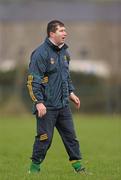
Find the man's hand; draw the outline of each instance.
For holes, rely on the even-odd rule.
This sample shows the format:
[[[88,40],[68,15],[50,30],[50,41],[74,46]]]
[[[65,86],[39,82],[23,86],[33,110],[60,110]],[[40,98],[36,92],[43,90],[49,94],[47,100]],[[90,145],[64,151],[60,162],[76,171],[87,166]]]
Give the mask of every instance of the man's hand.
[[[71,95],[69,97],[71,101],[73,101],[77,109],[81,108],[80,107],[80,100],[73,92],[69,94]]]
[[[36,103],[36,107],[38,112],[38,117],[41,117],[45,115],[46,113],[46,108],[44,104],[42,103],[38,103],[37,105]]]

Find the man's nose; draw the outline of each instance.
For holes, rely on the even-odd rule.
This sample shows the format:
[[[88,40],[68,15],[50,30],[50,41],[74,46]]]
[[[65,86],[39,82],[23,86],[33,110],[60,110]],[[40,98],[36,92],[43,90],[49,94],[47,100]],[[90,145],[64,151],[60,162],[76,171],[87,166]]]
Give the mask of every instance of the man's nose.
[[[65,30],[64,35],[67,36],[67,32]]]

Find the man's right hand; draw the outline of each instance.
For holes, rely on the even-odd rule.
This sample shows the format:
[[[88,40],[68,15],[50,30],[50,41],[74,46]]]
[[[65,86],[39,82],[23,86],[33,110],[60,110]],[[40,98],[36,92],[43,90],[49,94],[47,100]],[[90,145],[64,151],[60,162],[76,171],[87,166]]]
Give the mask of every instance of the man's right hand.
[[[38,103],[37,105],[36,103],[36,107],[38,112],[38,117],[41,117],[45,115],[46,113],[46,108],[44,104],[42,103]]]

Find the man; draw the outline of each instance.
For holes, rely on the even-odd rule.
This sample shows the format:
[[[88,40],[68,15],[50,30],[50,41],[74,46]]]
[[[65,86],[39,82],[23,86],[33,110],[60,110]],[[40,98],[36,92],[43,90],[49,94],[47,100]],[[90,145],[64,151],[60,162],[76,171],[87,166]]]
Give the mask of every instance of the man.
[[[68,46],[64,43],[67,35],[66,29],[63,23],[57,20],[52,20],[54,21],[49,22],[47,26],[47,37],[44,43],[42,44],[32,53],[29,68],[29,72],[27,84],[29,91],[31,97],[34,103],[33,113],[36,114],[37,126],[37,133],[33,147],[33,152],[31,157],[32,161],[29,172],[31,173],[35,173],[40,171],[41,162],[42,163],[51,144],[53,135],[54,127],[56,127],[62,139],[67,152],[69,157],[69,160],[72,164],[73,169],[74,167],[75,172],[80,172],[84,171],[84,167],[82,167],[80,159],[82,159],[79,148],[79,144],[76,137],[72,119],[72,115],[69,106],[69,99],[72,100],[77,108],[78,110],[80,107],[80,101],[78,97],[74,93],[74,88],[71,81],[69,71],[69,62],[70,58],[67,50]]]

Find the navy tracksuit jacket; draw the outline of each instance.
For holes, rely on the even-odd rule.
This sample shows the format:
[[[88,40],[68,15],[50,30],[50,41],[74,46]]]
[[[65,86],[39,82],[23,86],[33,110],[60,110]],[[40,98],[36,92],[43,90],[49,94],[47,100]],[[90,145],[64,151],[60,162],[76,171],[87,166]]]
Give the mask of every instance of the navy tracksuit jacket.
[[[32,161],[36,163],[41,163],[44,159],[49,148],[52,140],[55,125],[59,132],[69,156],[69,160],[76,160],[81,159],[80,151],[79,148],[79,144],[76,138],[71,112],[69,106],[69,95],[74,89],[72,82],[70,78],[69,67],[69,62],[70,58],[66,48],[69,47],[65,44],[60,48],[56,46],[47,38],[46,38],[45,42],[41,45],[32,53],[30,61],[27,85],[32,100],[34,105],[33,108],[33,113],[36,114],[37,124],[37,137],[36,135],[33,148]],[[41,102],[45,105],[47,109],[47,113],[42,118],[38,117],[36,109],[36,104]]]

